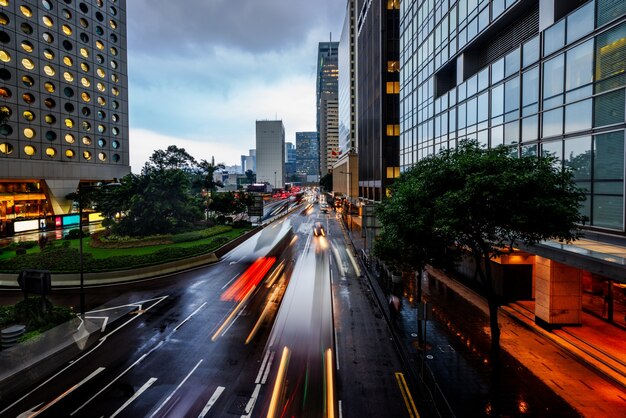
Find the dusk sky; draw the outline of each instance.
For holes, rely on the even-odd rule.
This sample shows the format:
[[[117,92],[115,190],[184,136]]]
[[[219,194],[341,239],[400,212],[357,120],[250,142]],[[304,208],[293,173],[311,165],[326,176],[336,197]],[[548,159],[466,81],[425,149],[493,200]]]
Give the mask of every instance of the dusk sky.
[[[198,160],[212,158],[227,165],[241,164],[240,156],[255,147],[255,120],[283,119],[286,130],[286,142],[295,142],[295,131],[315,131],[315,73],[318,42],[329,40],[332,31],[332,40],[338,42],[345,11],[345,0],[186,0],[182,2],[163,0],[133,0],[127,2],[130,139],[130,161],[133,172],[138,172],[153,151],[173,144],[184,148]]]

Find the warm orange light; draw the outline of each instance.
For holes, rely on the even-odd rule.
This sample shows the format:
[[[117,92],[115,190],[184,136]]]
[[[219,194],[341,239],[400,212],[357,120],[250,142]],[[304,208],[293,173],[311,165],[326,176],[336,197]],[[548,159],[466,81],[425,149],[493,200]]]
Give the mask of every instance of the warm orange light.
[[[276,261],[276,257],[261,257],[254,262],[225,292],[221,295],[221,300],[226,301],[240,301],[246,297],[253,288],[257,286],[262,279]]]
[[[271,399],[270,405],[268,411],[267,418],[273,418],[276,414],[278,407],[279,397],[282,392],[282,387],[285,379],[286,371],[290,356],[290,350],[285,346],[283,350],[280,363],[278,372],[274,386]]]
[[[326,397],[327,401],[326,405],[327,415],[325,415],[329,418],[334,418],[335,414],[334,411],[334,379],[333,368],[332,351],[329,347],[325,352],[326,374],[326,378],[327,382],[326,387]]]

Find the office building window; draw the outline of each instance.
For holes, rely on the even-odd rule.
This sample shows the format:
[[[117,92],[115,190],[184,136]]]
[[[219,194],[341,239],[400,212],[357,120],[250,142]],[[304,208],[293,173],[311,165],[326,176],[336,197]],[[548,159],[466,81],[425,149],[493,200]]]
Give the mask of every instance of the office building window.
[[[597,0],[597,26],[599,27],[625,14],[626,12],[626,2],[611,0]]]
[[[386,93],[389,94],[398,94],[400,91],[400,83],[397,81],[390,81],[386,83]]]
[[[601,34],[596,37],[596,62],[595,66],[596,82],[596,92],[600,92],[625,85],[626,69],[626,60],[623,58],[626,53],[626,42],[623,40],[626,39],[626,23],[625,23]]]

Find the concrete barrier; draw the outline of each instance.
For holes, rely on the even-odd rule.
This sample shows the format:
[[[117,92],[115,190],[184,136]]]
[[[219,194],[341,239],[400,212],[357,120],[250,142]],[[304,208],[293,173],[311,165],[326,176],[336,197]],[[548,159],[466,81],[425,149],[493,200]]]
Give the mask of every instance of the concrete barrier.
[[[261,225],[234,239],[211,253],[165,263],[133,269],[92,273],[84,273],[84,286],[121,283],[174,273],[197,267],[214,263],[234,248],[262,229]],[[52,273],[52,287],[67,287],[80,285],[80,277],[79,273]],[[8,274],[2,273],[0,276],[0,287],[14,288],[18,288],[17,278],[18,274]]]

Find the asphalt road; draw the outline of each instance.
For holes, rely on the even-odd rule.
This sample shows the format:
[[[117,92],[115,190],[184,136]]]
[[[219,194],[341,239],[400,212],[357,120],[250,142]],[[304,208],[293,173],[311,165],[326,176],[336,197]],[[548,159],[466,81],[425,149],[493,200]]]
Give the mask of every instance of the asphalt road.
[[[298,416],[373,416],[416,416],[409,386],[404,380],[400,362],[390,339],[390,333],[344,240],[343,232],[333,214],[321,214],[315,205],[294,212],[283,220],[268,226],[213,265],[162,278],[124,286],[88,288],[88,307],[117,296],[109,305],[138,304],[142,307],[107,329],[97,345],[65,366],[55,375],[15,399],[0,405],[0,417],[111,417]],[[322,221],[328,234],[323,237],[312,236],[313,223]],[[55,300],[76,297],[75,291],[69,290]]]

